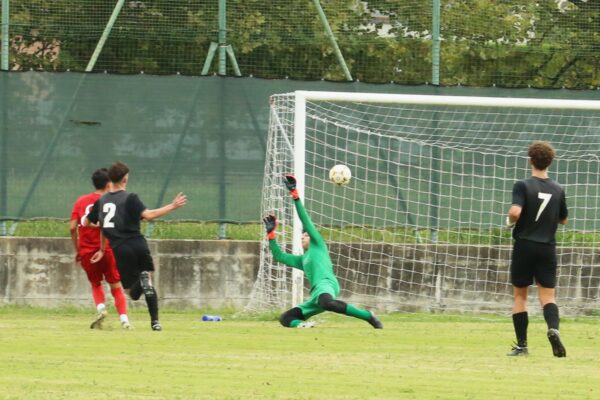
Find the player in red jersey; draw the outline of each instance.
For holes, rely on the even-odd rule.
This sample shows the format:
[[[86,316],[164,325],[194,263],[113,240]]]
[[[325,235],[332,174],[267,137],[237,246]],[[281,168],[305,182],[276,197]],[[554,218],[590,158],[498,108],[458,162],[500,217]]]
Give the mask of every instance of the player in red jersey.
[[[79,197],[74,204],[71,216],[70,227],[71,236],[76,252],[76,260],[86,273],[92,289],[92,294],[97,310],[97,315],[90,327],[94,329],[101,329],[103,321],[107,314],[104,290],[102,284],[103,278],[110,285],[112,293],[123,329],[131,329],[127,314],[127,305],[113,253],[107,242],[105,246],[105,256],[99,261],[93,264],[90,259],[100,248],[101,233],[99,228],[91,226],[85,227],[82,223],[98,199],[109,190],[110,181],[106,167],[95,171],[92,176],[92,181],[96,191]]]

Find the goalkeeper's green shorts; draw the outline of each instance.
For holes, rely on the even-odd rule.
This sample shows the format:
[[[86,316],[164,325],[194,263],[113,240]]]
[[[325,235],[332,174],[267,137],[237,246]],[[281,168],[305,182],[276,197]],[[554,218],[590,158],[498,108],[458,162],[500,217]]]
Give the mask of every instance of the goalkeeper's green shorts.
[[[313,316],[325,311],[318,303],[318,299],[321,294],[327,293],[331,295],[334,299],[339,295],[340,289],[338,282],[333,282],[329,280],[323,280],[315,285],[311,290],[311,295],[310,299],[303,303],[297,306],[297,307],[301,309],[303,316],[307,319]]]

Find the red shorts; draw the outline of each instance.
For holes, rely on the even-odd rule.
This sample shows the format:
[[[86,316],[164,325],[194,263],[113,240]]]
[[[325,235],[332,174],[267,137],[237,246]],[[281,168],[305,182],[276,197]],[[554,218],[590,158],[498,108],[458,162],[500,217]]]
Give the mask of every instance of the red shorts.
[[[120,275],[117,268],[115,259],[112,251],[107,251],[103,256],[101,260],[96,263],[91,263],[90,260],[95,253],[89,253],[81,255],[81,265],[87,275],[89,282],[93,284],[100,284],[104,278],[110,284],[121,282],[120,281]]]

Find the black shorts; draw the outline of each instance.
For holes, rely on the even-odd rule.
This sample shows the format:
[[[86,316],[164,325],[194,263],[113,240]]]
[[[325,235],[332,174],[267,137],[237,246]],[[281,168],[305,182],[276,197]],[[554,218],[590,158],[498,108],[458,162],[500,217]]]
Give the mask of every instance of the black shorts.
[[[557,264],[556,249],[555,245],[534,242],[527,240],[516,240],[513,247],[511,266],[511,281],[514,286],[519,287],[526,287],[533,284],[534,281],[545,288],[553,288],[556,286]]]
[[[139,278],[141,271],[154,271],[154,265],[147,242],[144,237],[134,237],[127,240],[112,250],[114,254],[119,272],[121,276],[121,283],[125,289],[130,288]]]

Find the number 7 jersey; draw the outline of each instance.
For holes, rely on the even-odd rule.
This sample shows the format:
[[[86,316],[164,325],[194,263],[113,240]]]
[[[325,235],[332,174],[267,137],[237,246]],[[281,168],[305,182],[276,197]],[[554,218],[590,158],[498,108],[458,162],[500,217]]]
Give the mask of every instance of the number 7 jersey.
[[[545,179],[535,177],[532,177],[516,182],[513,187],[512,198],[512,204],[522,207],[520,216],[513,231],[513,238],[554,245],[556,243],[555,236],[559,221],[568,217],[568,211],[566,201],[566,196],[563,188],[556,182],[549,178]]]
[[[124,191],[108,192],[96,202],[89,213],[88,218],[92,223],[100,223],[104,234],[108,239],[113,249],[117,247],[128,239],[135,237],[143,237],[140,230],[141,214],[146,208],[137,195],[137,194]]]

